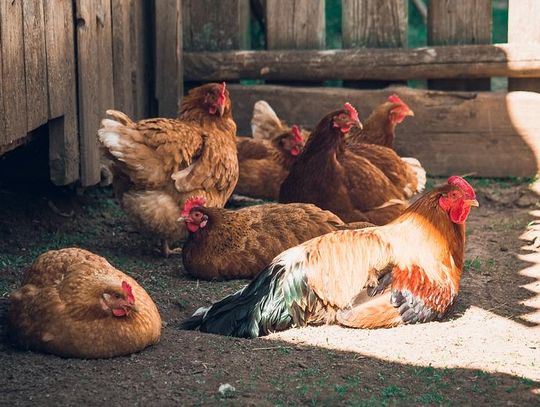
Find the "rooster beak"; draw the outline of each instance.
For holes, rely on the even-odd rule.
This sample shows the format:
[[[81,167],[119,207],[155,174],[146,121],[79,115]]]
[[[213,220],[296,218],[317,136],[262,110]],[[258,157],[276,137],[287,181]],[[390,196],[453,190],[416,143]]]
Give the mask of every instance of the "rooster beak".
[[[469,200],[465,201],[469,204],[469,206],[479,207],[479,204],[477,200],[475,199],[471,199],[473,200]]]
[[[413,111],[410,109],[408,109],[405,115],[408,116],[413,116],[415,115]]]

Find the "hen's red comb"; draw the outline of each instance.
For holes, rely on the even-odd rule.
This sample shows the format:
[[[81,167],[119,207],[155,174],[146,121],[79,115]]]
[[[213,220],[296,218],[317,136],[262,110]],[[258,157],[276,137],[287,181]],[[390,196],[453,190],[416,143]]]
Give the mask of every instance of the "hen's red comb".
[[[344,104],[344,108],[349,112],[350,116],[353,120],[359,120],[358,112],[357,111],[351,104],[347,102],[347,103]]]
[[[300,128],[296,125],[293,125],[291,129],[296,141],[300,142],[304,141]]]
[[[461,189],[464,194],[466,199],[476,199],[475,191],[472,187],[466,180],[459,176],[452,176],[448,178],[448,184],[456,186]]]
[[[122,289],[124,292],[126,294],[128,303],[132,304],[135,302],[135,298],[132,292],[132,288],[130,284],[125,281],[122,281]]]
[[[400,98],[397,94],[393,94],[388,97],[388,101],[395,104],[406,105]]]
[[[181,214],[182,217],[187,217],[189,214],[192,208],[202,206],[204,206],[206,202],[206,198],[199,196],[195,197],[191,197],[186,200],[182,211]]]

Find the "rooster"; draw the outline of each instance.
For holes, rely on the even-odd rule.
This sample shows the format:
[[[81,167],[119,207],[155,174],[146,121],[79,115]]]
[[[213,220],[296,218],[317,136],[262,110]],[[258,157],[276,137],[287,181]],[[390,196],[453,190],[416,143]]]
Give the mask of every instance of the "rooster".
[[[409,116],[414,116],[414,112],[394,93],[387,101],[376,108],[364,123],[363,129],[352,129],[346,141],[347,145],[351,151],[368,159],[388,177],[390,181],[404,191],[406,197],[410,198],[413,194],[424,191],[426,180],[426,172],[417,159],[410,157],[400,158],[393,149],[393,143],[395,136],[395,127]]]
[[[11,305],[9,315],[12,336],[23,347],[67,357],[90,358],[105,358],[137,352],[159,341],[161,333],[161,319],[155,304],[146,292],[135,280],[113,267],[103,258],[85,250],[72,248],[47,252],[41,255],[27,271],[22,282],[22,287],[12,292],[10,296]]]
[[[461,177],[451,176],[446,184],[422,196],[397,219],[388,225],[360,230],[334,232],[315,238],[282,253],[246,287],[207,308],[201,308],[182,324],[183,329],[199,329],[204,332],[241,337],[252,338],[297,326],[325,324],[335,324],[355,328],[384,328],[438,320],[443,317],[458,295],[461,272],[464,260],[465,222],[472,206],[478,206],[473,188]]]
[[[270,140],[244,137],[239,137],[237,143],[239,166],[239,178],[236,186],[235,193],[262,199],[277,200],[281,184],[288,174],[292,165],[304,147],[304,139],[298,126],[294,126],[289,130],[279,133]]]
[[[134,122],[121,112],[110,110],[106,113],[114,119],[103,119],[101,128],[98,132],[100,140],[113,160],[114,187],[115,193],[128,217],[140,227],[159,237],[162,241],[163,254],[179,253],[179,249],[170,250],[170,242],[184,239],[187,233],[183,224],[176,221],[185,200],[192,195],[204,196],[211,206],[222,207],[231,195],[238,179],[238,163],[236,147],[236,125],[232,117],[231,102],[225,84],[211,83],[192,89],[182,102],[178,119],[157,118]]]
[[[319,207],[333,212],[346,222],[367,221],[378,225],[387,223],[401,214],[408,204],[404,192],[392,183],[382,171],[365,158],[352,152],[345,143],[346,136],[351,129],[360,125],[357,111],[347,102],[344,109],[329,113],[321,120],[309,138],[302,153],[294,163],[288,176],[281,185],[279,201],[285,203],[299,202],[312,203]]]
[[[183,248],[183,262],[187,273],[196,278],[208,280],[218,280],[236,278],[252,278],[267,265],[277,254],[312,238],[335,230],[373,226],[366,223],[344,224],[336,215],[310,204],[267,204],[248,207],[235,211],[222,208],[205,207],[205,200],[201,197],[194,197],[186,201],[180,220],[185,222],[190,235]]]

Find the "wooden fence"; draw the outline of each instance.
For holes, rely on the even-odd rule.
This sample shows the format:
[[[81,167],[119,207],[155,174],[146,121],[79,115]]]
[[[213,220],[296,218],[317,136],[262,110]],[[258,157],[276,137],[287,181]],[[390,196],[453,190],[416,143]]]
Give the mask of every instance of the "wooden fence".
[[[11,0],[0,2],[0,155],[28,141],[40,126],[48,127],[50,176],[55,185],[63,185],[78,181],[84,186],[96,184],[100,178],[99,151],[95,132],[106,110],[115,107],[135,118],[141,118],[156,114],[175,116],[178,99],[182,96],[181,45],[181,0],[75,0]]]
[[[540,108],[540,94],[524,91],[540,91],[540,0],[509,0],[508,44],[492,44],[492,0],[429,0],[427,11],[428,48],[407,48],[408,4],[407,0],[342,0],[341,50],[326,50],[325,0],[13,0],[0,2],[0,155],[26,142],[38,127],[47,126],[49,137],[50,176],[60,186],[77,181],[86,186],[99,182],[99,152],[95,133],[106,109],[115,107],[136,118],[158,115],[174,117],[185,82],[258,80],[261,86],[230,85],[235,117],[240,133],[249,134],[249,122],[254,101],[265,98],[285,121],[312,127],[325,112],[351,100],[364,117],[394,89],[366,90],[392,84],[402,84],[411,79],[428,79],[429,90],[397,89],[417,114],[398,127],[397,151],[419,157],[432,175],[471,172],[481,176],[529,176],[540,169],[540,123],[535,117]],[[262,22],[265,50],[250,50],[250,19]],[[508,92],[489,92],[491,76],[508,77]],[[343,80],[347,90],[320,86],[323,80]]]

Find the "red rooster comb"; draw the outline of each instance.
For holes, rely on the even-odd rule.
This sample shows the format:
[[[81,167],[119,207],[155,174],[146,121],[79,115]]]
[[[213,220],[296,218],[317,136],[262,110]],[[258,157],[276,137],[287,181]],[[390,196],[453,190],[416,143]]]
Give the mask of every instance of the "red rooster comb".
[[[455,186],[456,186],[462,190],[462,191],[465,195],[466,199],[476,199],[475,191],[472,187],[466,180],[459,176],[452,176],[448,178],[448,184]]]
[[[357,111],[351,104],[347,102],[347,103],[344,104],[344,108],[349,112],[350,116],[353,120],[359,120],[358,112]]]
[[[406,105],[400,98],[397,94],[393,94],[388,97],[388,101],[395,104]]]
[[[181,214],[182,217],[187,217],[189,214],[192,208],[202,206],[204,206],[206,202],[206,198],[199,196],[195,197],[191,197],[186,200],[182,211]]]
[[[300,129],[297,125],[293,125],[291,129],[292,132],[295,138],[295,141],[299,142],[303,142],[304,140]]]
[[[132,304],[135,302],[135,298],[133,294],[131,285],[125,281],[122,281],[122,289],[126,295],[128,303]]]

